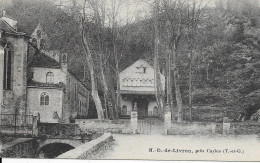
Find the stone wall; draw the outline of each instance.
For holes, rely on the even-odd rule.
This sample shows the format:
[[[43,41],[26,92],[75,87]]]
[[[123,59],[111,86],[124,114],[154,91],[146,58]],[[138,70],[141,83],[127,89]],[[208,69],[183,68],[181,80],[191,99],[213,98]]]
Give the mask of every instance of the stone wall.
[[[118,134],[127,134],[132,132],[131,127],[130,121],[129,119],[125,120],[102,120],[84,119],[76,119],[76,124],[78,124],[80,128],[84,133],[91,132],[105,133],[108,132]]]
[[[67,75],[67,78],[66,91],[64,95],[63,105],[64,107],[64,111],[63,116],[64,114],[64,119],[69,119],[74,121],[75,118],[86,118],[87,116],[88,111],[89,107],[89,99],[90,93],[88,89],[84,86],[83,85],[73,74],[69,71]],[[81,110],[83,111],[80,111],[79,106],[79,99],[83,104]]]
[[[26,97],[27,75],[27,51],[28,43],[26,39],[27,38],[16,36],[17,37],[6,36],[2,36],[5,37],[7,42],[11,45],[12,64],[11,77],[11,90],[2,90],[3,94],[0,93],[1,97],[0,100],[1,106],[0,104],[0,109],[1,113],[13,113],[15,112],[15,108],[20,108],[17,110],[21,113],[27,112],[26,111]],[[3,70],[1,65],[0,67],[0,79],[2,82],[3,78]],[[1,91],[3,86],[1,81],[0,85],[1,89]],[[3,55],[2,57],[1,55],[0,60],[3,60]]]
[[[223,134],[223,124],[222,122],[218,123],[202,122],[182,122],[178,123],[176,122],[172,122],[171,127],[168,132],[169,135],[199,135],[203,134],[203,135],[207,134],[208,135]],[[227,134],[236,135],[256,135],[260,134],[260,125],[256,122],[247,121],[245,122],[231,122],[230,125],[230,129],[229,129]]]
[[[80,130],[78,124],[72,124],[54,123],[38,123],[38,131],[39,137],[62,138],[74,138],[76,136],[80,136]]]
[[[39,145],[36,139],[24,138],[19,138],[7,144],[4,144],[1,151],[0,152],[0,157],[3,158],[35,158],[36,156],[36,151]]]
[[[215,124],[217,123],[212,123],[194,122],[184,122],[176,123],[178,122],[173,122],[171,125],[171,127],[168,132],[169,135],[188,135],[205,134],[213,134],[215,133],[217,129],[216,129],[219,125]]]
[[[96,139],[86,143],[67,152],[62,154],[56,158],[67,159],[96,159],[100,155],[109,147],[113,140],[113,138],[111,134],[109,133],[105,133],[104,135]]]
[[[44,88],[38,87],[40,88],[28,88],[27,91],[27,95],[28,99],[27,102],[27,106],[29,113],[35,116],[37,116],[39,112],[40,114],[40,121],[42,122],[46,122],[53,123],[58,122],[58,118],[54,118],[54,112],[57,112],[59,117],[62,118],[62,112],[63,104],[62,106],[63,89],[52,89]],[[43,92],[44,94],[44,92],[48,93],[49,97],[49,105],[40,105],[40,97]]]
[[[66,73],[61,70],[62,69],[48,68],[34,67],[29,69],[31,70],[29,71],[33,72],[33,76],[32,80],[35,82],[40,83],[46,83],[46,75],[48,72],[52,72],[54,74],[54,78],[53,82],[55,82],[52,84],[59,84],[59,82],[61,82],[65,84],[66,84]]]

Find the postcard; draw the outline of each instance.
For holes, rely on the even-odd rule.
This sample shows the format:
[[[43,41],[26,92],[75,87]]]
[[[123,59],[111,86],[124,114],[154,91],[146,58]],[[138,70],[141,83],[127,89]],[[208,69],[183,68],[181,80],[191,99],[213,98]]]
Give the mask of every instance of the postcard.
[[[52,159],[59,161],[66,160],[133,160],[164,161],[260,161],[260,0],[0,0],[0,157],[17,160],[21,158],[45,160]]]

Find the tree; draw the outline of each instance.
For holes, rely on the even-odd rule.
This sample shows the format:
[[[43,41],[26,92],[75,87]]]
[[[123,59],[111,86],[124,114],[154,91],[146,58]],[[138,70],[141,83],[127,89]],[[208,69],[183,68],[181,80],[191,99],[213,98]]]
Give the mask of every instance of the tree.
[[[196,49],[196,43],[200,42],[197,39],[198,33],[199,35],[198,27],[201,22],[205,11],[205,7],[201,8],[202,0],[198,1],[194,0],[193,1],[192,3],[188,5],[188,12],[186,34],[188,46],[190,52],[189,53],[189,103],[190,121],[192,121],[192,94],[193,86],[192,82],[193,76],[192,78],[193,67],[193,63],[194,53]],[[208,70],[207,73],[208,75]]]
[[[162,113],[165,106],[165,100],[164,93],[162,88],[161,77],[159,61],[159,49],[160,41],[159,24],[159,10],[160,0],[155,0],[154,3],[155,3],[154,14],[154,30],[155,34],[154,43],[154,75],[155,83],[154,85],[155,89],[155,93],[157,104],[158,107],[161,112]]]
[[[104,119],[104,115],[102,106],[101,101],[99,96],[97,87],[96,74],[94,68],[94,63],[93,59],[92,54],[89,47],[89,42],[87,38],[86,31],[87,31],[86,26],[86,11],[85,13],[86,4],[87,0],[84,0],[83,9],[83,14],[81,22],[81,33],[82,39],[81,37],[84,51],[89,70],[90,70],[91,84],[92,91],[91,94],[94,100],[96,106],[98,117],[100,120]]]

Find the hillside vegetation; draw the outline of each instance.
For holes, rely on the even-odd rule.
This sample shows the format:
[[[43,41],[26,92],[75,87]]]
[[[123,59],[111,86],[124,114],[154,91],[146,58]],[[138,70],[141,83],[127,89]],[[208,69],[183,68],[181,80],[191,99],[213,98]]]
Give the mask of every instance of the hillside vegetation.
[[[196,37],[196,47],[192,70],[193,75],[192,82],[193,86],[192,91],[194,106],[200,106],[223,107],[230,110],[239,111],[245,111],[248,118],[260,108],[260,9],[250,8],[250,7],[239,10],[220,7],[213,8],[207,8]],[[64,9],[59,8],[51,2],[46,0],[13,0],[13,4],[6,8],[9,15],[18,21],[18,30],[31,34],[39,22],[50,38],[50,50],[58,49],[69,54],[69,67],[77,76],[83,79],[84,67],[86,64],[81,42],[79,24],[73,15]],[[153,65],[154,49],[154,33],[153,16],[120,27],[117,42],[118,49],[120,56],[119,68],[122,70],[134,62],[139,59],[144,59]],[[189,72],[188,64],[189,56],[187,38],[183,36],[178,51],[181,59],[177,66],[180,68],[181,88],[184,105],[188,105],[188,78]],[[165,36],[161,32],[160,61],[160,68],[163,73],[166,68],[166,49]],[[91,47],[93,51],[97,50],[95,25],[91,24],[87,24],[90,28],[89,36],[92,40]],[[110,30],[108,29],[105,34],[107,44],[111,42]],[[115,62],[111,59],[110,64],[114,66]],[[161,25],[165,24],[165,20],[161,20]],[[112,73],[113,77],[117,74]],[[116,83],[112,86],[116,87]],[[172,86],[174,91],[174,84]]]

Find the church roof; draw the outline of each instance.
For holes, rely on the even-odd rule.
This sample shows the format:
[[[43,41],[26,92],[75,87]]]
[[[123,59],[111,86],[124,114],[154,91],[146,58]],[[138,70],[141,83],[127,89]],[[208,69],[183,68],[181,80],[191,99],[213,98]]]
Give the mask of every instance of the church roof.
[[[1,18],[0,19],[0,30],[3,30],[5,33],[10,34],[17,35],[21,35],[25,36],[27,34],[20,32],[16,31],[15,29],[4,20]]]
[[[37,50],[33,56],[32,60],[29,64],[28,66],[31,67],[35,67],[50,68],[61,68],[61,64],[59,62],[43,53],[38,50]]]

